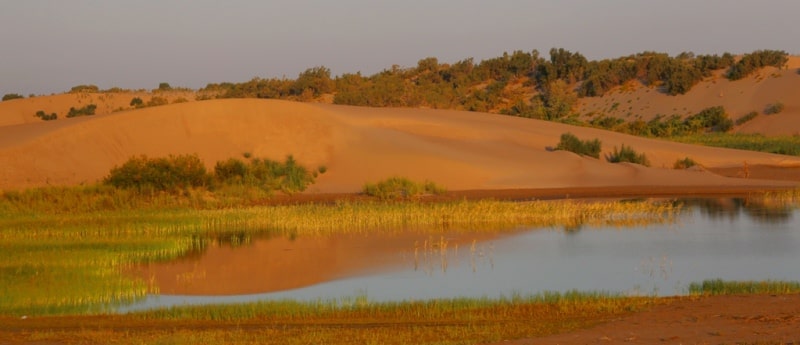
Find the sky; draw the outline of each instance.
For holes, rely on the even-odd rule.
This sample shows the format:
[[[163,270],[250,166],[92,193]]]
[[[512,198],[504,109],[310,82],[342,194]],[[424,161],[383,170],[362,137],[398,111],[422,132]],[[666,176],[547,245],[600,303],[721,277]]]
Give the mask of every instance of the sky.
[[[295,78],[308,67],[325,66],[335,75],[359,72],[368,76],[395,65],[413,68],[421,58],[436,57],[440,63],[450,63],[473,57],[475,61],[501,56],[505,52],[538,50],[545,58],[553,46],[584,54],[589,60],[620,57],[644,51],[657,51],[675,55],[686,50],[699,54],[746,53],[761,49],[777,49],[800,55],[800,0],[733,1],[725,0],[450,0],[290,0],[0,0],[0,93],[47,94],[63,92],[78,84],[94,84],[103,89],[112,87],[154,89],[163,81],[175,87],[200,88],[211,82],[242,82],[255,78]]]

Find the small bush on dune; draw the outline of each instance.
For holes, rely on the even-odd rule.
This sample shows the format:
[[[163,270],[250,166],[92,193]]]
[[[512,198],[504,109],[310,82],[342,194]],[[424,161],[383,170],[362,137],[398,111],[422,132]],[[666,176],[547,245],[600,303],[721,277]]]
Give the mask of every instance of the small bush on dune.
[[[766,106],[764,113],[767,115],[771,115],[781,113],[784,109],[784,104],[780,102],[776,102]]]
[[[564,150],[576,153],[580,155],[584,155],[598,158],[601,150],[601,143],[598,139],[582,141],[574,135],[570,133],[565,133],[560,136],[560,141],[555,149],[558,150]]]
[[[97,107],[95,104],[90,104],[86,106],[78,109],[71,107],[66,117],[69,118],[81,116],[89,116],[94,115]]]
[[[48,114],[41,110],[40,110],[34,115],[37,117],[45,121],[47,121],[56,120],[58,117],[56,113],[55,112],[50,114]]]
[[[376,197],[382,200],[400,199],[400,200],[413,198],[421,196],[425,194],[441,194],[445,192],[444,188],[430,181],[422,183],[415,182],[403,177],[392,177],[374,184],[368,183],[363,188],[363,193],[370,196]]]
[[[683,159],[679,159],[674,163],[673,168],[676,169],[687,169],[696,165],[697,165],[697,162],[692,159],[688,157],[687,157]]]
[[[615,146],[612,153],[606,157],[608,162],[615,163],[627,162],[631,163],[640,164],[646,166],[651,166],[649,161],[644,153],[640,154],[638,153],[630,147],[623,144],[619,149]]]
[[[144,102],[143,101],[140,97],[135,97],[131,99],[130,106],[137,108],[141,108],[145,106]]]

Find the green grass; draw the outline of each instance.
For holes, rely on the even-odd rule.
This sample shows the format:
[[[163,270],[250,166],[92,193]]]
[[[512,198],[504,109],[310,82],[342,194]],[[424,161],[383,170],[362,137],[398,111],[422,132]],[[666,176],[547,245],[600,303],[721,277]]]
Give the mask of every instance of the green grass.
[[[764,281],[725,281],[721,279],[714,279],[690,284],[689,289],[690,294],[695,295],[728,295],[751,294],[787,294],[800,293],[800,282],[794,281],[774,281],[770,280]]]
[[[404,177],[392,177],[375,183],[367,183],[363,188],[362,192],[367,195],[376,197],[382,200],[404,200],[417,198],[426,194],[442,194],[447,190],[431,181],[420,182],[416,182]]]
[[[796,135],[790,136],[773,136],[767,137],[759,134],[723,133],[708,133],[708,134],[674,137],[669,138],[669,140],[692,144],[739,149],[797,156],[800,155],[800,136]]]

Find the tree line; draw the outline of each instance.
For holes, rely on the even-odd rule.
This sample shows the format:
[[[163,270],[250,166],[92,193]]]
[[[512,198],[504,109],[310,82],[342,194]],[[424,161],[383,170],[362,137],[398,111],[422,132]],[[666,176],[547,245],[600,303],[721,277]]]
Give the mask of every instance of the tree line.
[[[644,52],[619,58],[590,61],[581,54],[561,48],[552,48],[547,59],[535,50],[530,52],[518,51],[478,62],[471,58],[451,63],[441,63],[434,56],[419,60],[416,67],[402,68],[396,65],[367,77],[359,73],[346,73],[333,78],[329,69],[323,66],[309,68],[294,79],[269,79],[255,78],[247,82],[208,84],[202,91],[215,94],[220,98],[268,98],[310,100],[325,94],[332,94],[334,104],[380,107],[424,107],[501,113],[532,118],[556,119],[567,115],[578,98],[601,96],[613,88],[630,81],[638,81],[670,95],[684,94],[704,78],[711,76],[714,71],[725,70],[724,76],[732,80],[741,79],[766,66],[783,67],[788,60],[788,53],[777,50],[761,50],[746,54],[737,61],[732,54],[697,55],[687,52],[673,56],[656,52]]]

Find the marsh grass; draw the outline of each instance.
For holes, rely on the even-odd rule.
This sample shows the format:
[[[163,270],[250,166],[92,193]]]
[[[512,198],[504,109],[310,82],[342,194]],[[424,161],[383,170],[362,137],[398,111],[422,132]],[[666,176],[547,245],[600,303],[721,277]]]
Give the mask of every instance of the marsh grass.
[[[126,268],[136,264],[172,260],[204,249],[210,241],[222,241],[232,246],[244,243],[253,236],[330,236],[338,234],[354,234],[416,232],[429,234],[508,231],[523,227],[570,227],[584,224],[625,226],[672,221],[680,208],[672,203],[622,202],[538,201],[521,203],[493,201],[465,201],[442,203],[396,202],[341,202],[329,205],[315,204],[208,209],[181,208],[166,201],[164,209],[149,208],[113,211],[106,210],[69,212],[65,208],[42,213],[34,212],[38,198],[34,196],[34,205],[0,209],[0,307],[0,314],[22,315],[100,312],[116,304],[132,302],[157,288],[148,282],[128,277],[121,273]]]

